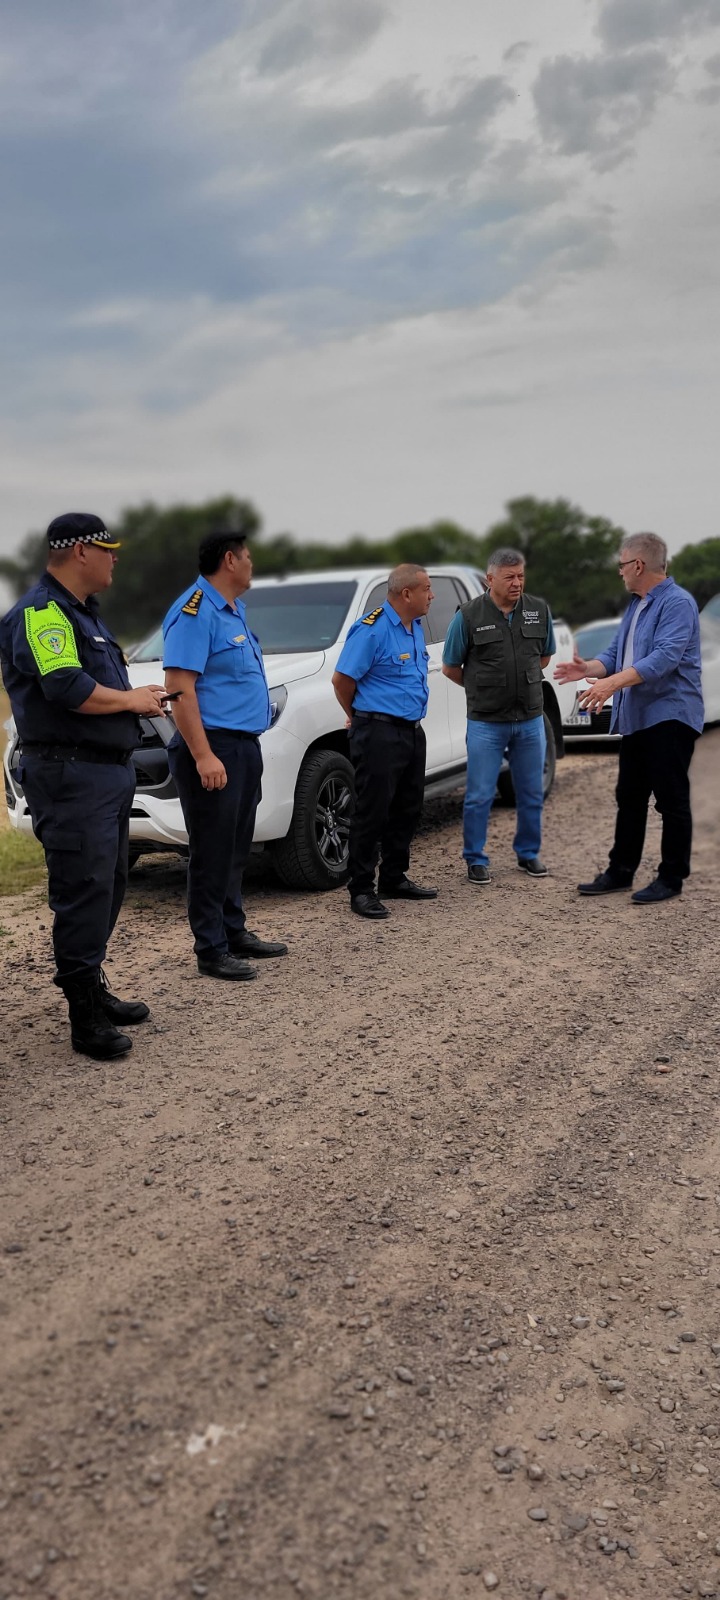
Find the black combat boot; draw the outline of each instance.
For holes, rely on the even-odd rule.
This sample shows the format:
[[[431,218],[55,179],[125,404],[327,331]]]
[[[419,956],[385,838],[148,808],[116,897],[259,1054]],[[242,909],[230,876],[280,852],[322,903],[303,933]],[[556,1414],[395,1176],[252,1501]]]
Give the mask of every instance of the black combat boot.
[[[98,1060],[111,1060],[124,1055],[132,1049],[131,1040],[114,1026],[105,1013],[101,997],[103,993],[99,969],[71,980],[64,980],[62,985],[68,1004],[71,1028],[71,1042],[75,1050]]]
[[[122,1001],[111,992],[109,983],[105,973],[101,968],[100,973],[100,1001],[105,1017],[118,1027],[140,1024],[150,1016],[149,1007],[143,1001]]]

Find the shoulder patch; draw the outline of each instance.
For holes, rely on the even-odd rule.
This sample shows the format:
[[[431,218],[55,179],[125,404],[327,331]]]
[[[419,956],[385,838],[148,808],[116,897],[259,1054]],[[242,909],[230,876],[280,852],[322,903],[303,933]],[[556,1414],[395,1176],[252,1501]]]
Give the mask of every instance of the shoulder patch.
[[[193,593],[182,609],[182,613],[191,616],[197,616],[201,602],[204,597],[204,591],[198,587]]]
[[[380,607],[361,619],[364,624],[369,625],[373,625],[376,621],[383,611],[383,607]]]
[[[55,601],[50,601],[45,608],[27,607],[24,612],[25,631],[36,665],[41,676],[62,668],[77,668],[81,666],[74,632],[71,622]]]

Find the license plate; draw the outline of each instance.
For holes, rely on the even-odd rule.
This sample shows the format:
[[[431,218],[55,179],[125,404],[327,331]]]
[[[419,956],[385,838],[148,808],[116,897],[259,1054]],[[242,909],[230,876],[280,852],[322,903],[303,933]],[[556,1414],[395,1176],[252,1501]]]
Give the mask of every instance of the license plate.
[[[578,711],[568,716],[566,725],[571,726],[588,726],[591,722],[591,713],[583,711]]]

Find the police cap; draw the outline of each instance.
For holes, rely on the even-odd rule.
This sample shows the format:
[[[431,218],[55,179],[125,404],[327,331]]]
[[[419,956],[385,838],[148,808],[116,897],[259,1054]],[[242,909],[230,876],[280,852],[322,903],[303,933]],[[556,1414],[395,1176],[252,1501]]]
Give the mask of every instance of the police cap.
[[[100,518],[92,513],[73,512],[61,514],[53,520],[47,528],[47,537],[50,550],[68,549],[77,543],[90,544],[112,550],[120,548],[120,541],[113,541],[109,532]]]

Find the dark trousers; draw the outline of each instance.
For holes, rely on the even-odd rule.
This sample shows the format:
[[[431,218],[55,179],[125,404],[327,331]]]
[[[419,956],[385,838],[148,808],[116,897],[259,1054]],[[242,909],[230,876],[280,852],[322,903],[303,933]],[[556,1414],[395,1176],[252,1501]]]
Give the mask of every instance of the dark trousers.
[[[59,986],[102,967],[107,945],[119,913],[127,886],[129,816],[135,789],[135,773],[132,764],[98,764],[79,761],[53,761],[28,753],[23,756],[18,774],[30,809],[34,830],[44,848],[48,872],[48,900],[54,914],[53,941],[57,971],[55,981]]]
[[[426,738],[422,726],[367,720],[359,713],[352,720],[349,732],[349,751],[355,774],[355,806],[349,833],[349,888],[351,896],[373,891],[378,861],[382,853],[381,880],[386,884],[397,883],[409,867],[410,847],[422,809],[426,758]]]
[[[235,937],[244,931],[246,923],[242,900],[242,880],[252,843],[263,766],[259,740],[225,729],[206,729],[212,751],[223,763],[228,777],[225,789],[204,790],[193,757],[180,735],[176,733],[168,749],[169,766],[179,794],[189,838],[188,887],[187,893],[188,917],[194,937],[194,948],[197,955],[208,960],[226,952]]]
[[[640,863],[643,851],[650,798],[654,796],[656,809],[662,816],[661,858],[657,875],[672,888],[679,889],[690,871],[692,824],[690,801],[689,769],[697,737],[695,730],[679,720],[668,720],[623,737],[620,745],[618,781],[616,795],[618,807],[614,845],[610,853],[610,869],[616,873],[633,875]]]

